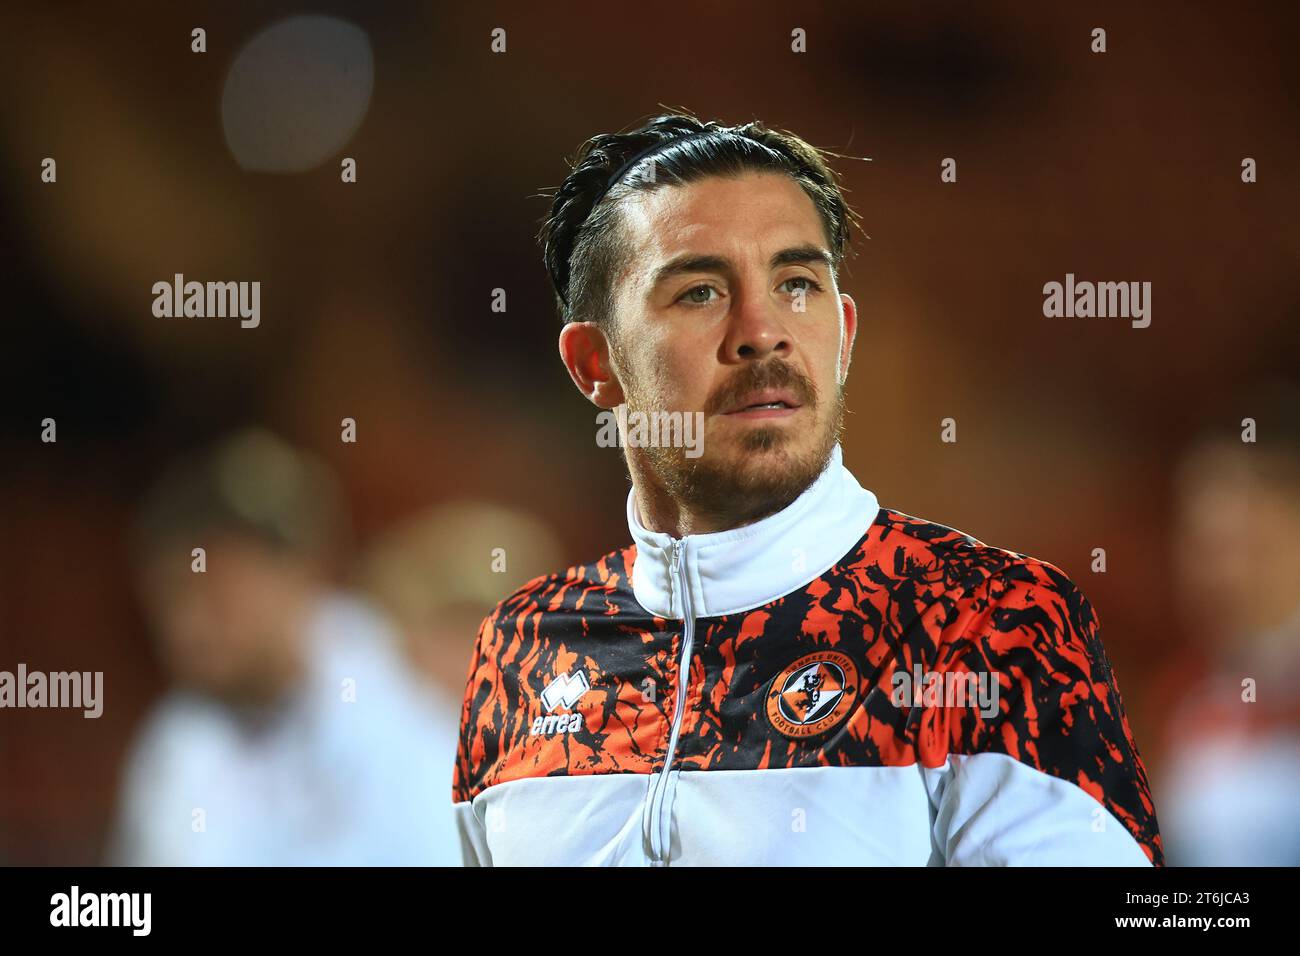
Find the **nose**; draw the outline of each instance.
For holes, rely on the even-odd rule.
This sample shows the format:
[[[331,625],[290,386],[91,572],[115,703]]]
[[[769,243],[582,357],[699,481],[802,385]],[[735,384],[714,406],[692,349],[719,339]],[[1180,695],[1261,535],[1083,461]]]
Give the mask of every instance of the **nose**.
[[[723,343],[723,361],[730,364],[759,361],[774,355],[781,358],[788,358],[794,350],[794,339],[784,321],[783,309],[789,306],[757,291],[735,295],[726,336]]]

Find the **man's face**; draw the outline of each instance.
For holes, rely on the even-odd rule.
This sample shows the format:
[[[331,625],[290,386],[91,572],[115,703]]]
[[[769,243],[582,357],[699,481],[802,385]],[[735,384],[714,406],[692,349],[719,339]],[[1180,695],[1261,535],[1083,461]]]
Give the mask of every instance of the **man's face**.
[[[703,455],[690,459],[682,448],[628,448],[628,455],[642,455],[653,479],[679,503],[736,524],[751,521],[784,507],[813,481],[824,467],[842,426],[843,388],[856,326],[855,304],[835,286],[821,217],[799,184],[783,174],[750,173],[736,178],[715,177],[629,197],[622,208],[622,227],[632,250],[629,263],[615,279],[615,309],[610,362],[625,394],[629,411],[704,411]]]
[[[1224,645],[1255,639],[1265,632],[1288,625],[1296,611],[1295,581],[1300,570],[1300,551],[1295,544],[1300,527],[1297,487],[1277,475],[1270,478],[1259,471],[1268,455],[1238,441],[1222,440],[1193,447],[1180,462],[1176,487],[1173,565],[1180,606],[1198,638]]]
[[[141,582],[145,608],[154,625],[163,663],[170,676],[181,684],[232,700],[263,697],[276,691],[295,661],[301,611],[311,590],[311,577],[304,563],[244,537],[214,532],[208,545],[206,571],[195,573],[183,548],[158,553],[147,562]]]

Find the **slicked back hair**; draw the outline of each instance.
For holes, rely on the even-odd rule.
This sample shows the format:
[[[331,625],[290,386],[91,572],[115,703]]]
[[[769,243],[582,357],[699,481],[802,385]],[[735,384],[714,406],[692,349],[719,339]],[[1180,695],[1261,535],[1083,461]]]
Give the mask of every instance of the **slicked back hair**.
[[[791,133],[770,129],[756,121],[730,128],[715,121],[702,122],[682,112],[660,115],[632,132],[595,135],[581,146],[571,172],[553,196],[552,208],[538,236],[556,297],[557,310],[563,323],[595,321],[609,332],[613,324],[614,278],[627,262],[630,247],[621,227],[620,201],[633,194],[694,182],[709,176],[734,177],[751,171],[788,174],[805,192],[817,208],[836,272],[849,249],[851,221],[858,217],[845,200],[838,178],[823,156],[830,155]]]

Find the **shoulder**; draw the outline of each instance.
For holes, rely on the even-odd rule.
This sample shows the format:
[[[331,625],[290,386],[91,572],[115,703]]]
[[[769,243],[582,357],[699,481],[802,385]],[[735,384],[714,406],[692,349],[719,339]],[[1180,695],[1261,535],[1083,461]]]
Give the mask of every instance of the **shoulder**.
[[[1153,863],[1164,860],[1146,773],[1127,718],[1116,677],[1102,644],[1098,616],[1080,586],[1056,565],[1030,555],[992,547],[956,530],[905,516],[887,516],[882,539],[915,565],[908,580],[933,582],[938,596],[928,608],[921,658],[933,662],[935,701],[926,700],[917,734],[926,766],[938,766],[955,756],[960,762],[978,756],[982,766],[1008,767],[984,756],[997,753],[1040,773],[1078,786],[1119,820]],[[957,687],[967,692],[948,696]]]
[[[588,563],[573,565],[555,572],[538,576],[524,583],[500,601],[484,619],[480,629],[480,641],[493,630],[532,614],[600,610],[601,601],[612,602],[609,611],[616,614],[623,595],[630,594],[630,578],[636,552],[632,544],[605,554]]]
[[[220,706],[204,696],[173,687],[153,704],[136,729],[127,750],[124,768],[128,784],[137,783],[147,788],[162,786],[161,780],[185,775],[187,768],[198,765],[230,747],[233,739],[233,726]]]
[[[630,583],[631,569],[635,559],[635,546],[629,545],[588,562],[536,577],[522,584],[499,602],[481,621],[469,667],[465,704],[467,709],[477,688],[481,688],[484,680],[493,681],[499,668],[505,671],[507,660],[516,661],[521,655],[519,645],[545,640],[549,636],[564,636],[584,627],[580,620],[595,615],[606,617],[638,614]]]
[[[946,754],[1002,753],[1051,775],[1080,784],[1100,800],[1108,787],[1146,786],[1111,664],[1102,645],[1098,617],[1080,587],[1060,567],[1029,555],[990,547],[973,539],[935,534],[941,543],[934,550],[930,577],[948,576],[948,585],[923,617],[923,640],[915,645],[936,692],[965,683],[976,699],[937,697],[923,719],[926,729],[920,736],[932,750],[932,763],[940,763]],[[1097,777],[1094,768],[1113,765],[1113,773]]]
[[[1078,584],[1055,564],[1025,554],[990,575],[962,597],[960,624],[947,635],[948,642],[977,650],[983,657],[1004,659],[1021,652],[1031,654],[1038,665],[1030,670],[1027,658],[1018,658],[1028,671],[1044,674],[1056,673],[1063,665],[1084,666],[1098,680],[1109,681],[1111,669],[1100,644],[1100,623],[1093,605]]]
[[[883,507],[850,568],[859,578],[888,593],[894,619],[906,631],[923,639],[918,651],[941,667],[978,658],[980,668],[1016,665],[1036,677],[1049,675],[1072,658],[1103,681],[1109,678],[1109,665],[1099,644],[1099,618],[1082,589],[1060,567],[1040,558],[985,543],[967,532]]]
[[[864,553],[873,555],[877,563],[894,576],[928,580],[939,580],[951,584],[972,586],[998,570],[1028,556],[988,544],[966,532],[932,520],[920,518],[887,508],[881,508],[864,542]]]
[[[992,545],[956,528],[882,507],[856,556],[856,563],[873,565],[873,577],[917,596],[940,600],[958,616],[971,611],[979,612],[995,602],[1005,609],[1033,607],[1055,602],[1063,603],[1082,615],[1090,614],[1092,609],[1075,583],[1057,566],[1027,554]]]

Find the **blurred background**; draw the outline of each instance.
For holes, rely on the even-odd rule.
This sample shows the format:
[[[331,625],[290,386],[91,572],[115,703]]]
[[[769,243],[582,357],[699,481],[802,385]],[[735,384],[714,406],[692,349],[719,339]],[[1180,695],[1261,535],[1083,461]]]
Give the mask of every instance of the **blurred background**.
[[[9,6],[0,17],[0,230],[6,291],[0,438],[0,670],[103,671],[105,710],[95,721],[77,711],[0,710],[0,863],[450,861],[447,834],[426,806],[390,807],[391,780],[422,781],[449,798],[453,731],[478,620],[523,580],[626,544],[626,479],[619,453],[594,446],[594,412],[574,390],[556,355],[557,318],[534,235],[579,143],[675,106],[734,124],[756,118],[853,158],[836,162],[865,228],[842,280],[862,318],[850,387],[845,463],[887,505],[1054,563],[1078,582],[1097,609],[1173,863],[1300,863],[1300,405],[1298,111],[1297,10],[1262,4],[856,4],[706,4],[670,18],[636,5],[209,4],[136,6],[129,15],[91,4]],[[1044,319],[1042,286],[1072,273],[1080,280],[1152,282],[1150,328],[1119,319]],[[189,280],[261,282],[260,322],[154,316],[152,285],[181,273]],[[265,826],[194,857],[195,788]],[[272,703],[356,678],[356,706],[387,700],[347,729],[312,709]],[[341,767],[368,783],[337,793],[301,781],[336,778]],[[212,574],[193,585],[191,542],[202,539]],[[371,725],[392,746],[367,748],[354,727]],[[939,442],[942,418],[957,419],[957,444]],[[265,480],[230,484],[231,461]],[[957,159],[957,183],[939,181],[944,157]],[[1244,417],[1258,419],[1258,442],[1241,442]],[[807,30],[807,53],[790,52],[792,29]],[[1258,183],[1241,182],[1243,158],[1258,162]],[[1091,52],[1093,28],[1107,30],[1107,52]],[[356,183],[341,182],[343,159],[356,160]],[[42,442],[43,419],[56,421],[57,442]],[[56,160],[57,181],[42,182],[44,158]]]

